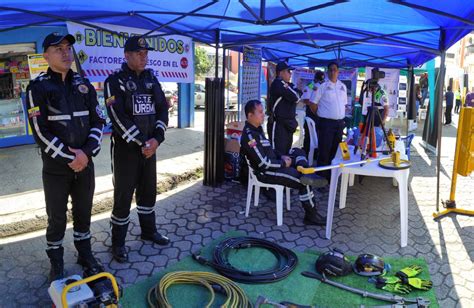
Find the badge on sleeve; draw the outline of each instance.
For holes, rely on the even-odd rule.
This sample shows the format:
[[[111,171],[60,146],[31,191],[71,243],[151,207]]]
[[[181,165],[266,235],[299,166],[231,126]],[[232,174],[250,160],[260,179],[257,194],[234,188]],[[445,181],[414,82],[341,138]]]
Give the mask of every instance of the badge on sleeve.
[[[137,86],[133,80],[128,80],[126,83],[126,87],[129,91],[133,92],[137,90]]]
[[[102,109],[98,104],[96,107],[96,112],[99,117],[104,120],[106,119],[106,117]]]
[[[257,146],[257,143],[255,139],[253,139],[248,142],[249,146],[253,148]]]
[[[79,92],[83,94],[85,94],[89,93],[89,87],[88,89],[87,85],[83,84],[79,84],[78,87]]]
[[[35,106],[35,107],[28,109],[28,114],[29,118],[31,118],[36,117],[40,115],[40,111],[39,106]]]
[[[114,104],[115,102],[115,96],[110,96],[112,97],[107,98],[106,103],[107,106],[110,106]]]

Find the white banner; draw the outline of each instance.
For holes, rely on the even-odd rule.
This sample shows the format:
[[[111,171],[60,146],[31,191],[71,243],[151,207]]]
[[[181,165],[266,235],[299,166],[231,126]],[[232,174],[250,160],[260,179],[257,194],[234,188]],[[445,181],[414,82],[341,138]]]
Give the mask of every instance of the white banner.
[[[398,89],[400,73],[399,69],[379,69],[385,73],[385,78],[379,80],[378,82],[384,91],[389,103],[389,111],[388,116],[392,118],[397,117],[398,93],[399,89]],[[362,114],[367,114],[367,106],[371,101],[371,95],[369,92],[368,97],[364,97],[364,104]],[[372,67],[366,67],[366,80],[371,79],[371,73]]]
[[[95,24],[99,27],[111,30],[122,34],[122,36],[101,30],[74,23],[67,22],[68,32],[75,36],[76,40],[75,49],[86,77],[93,82],[102,82],[114,71],[120,68],[123,62],[126,62],[123,49],[127,37],[146,33],[149,30],[105,24]],[[186,83],[194,82],[194,69],[192,47],[192,39],[184,36],[176,35],[167,35],[162,37],[156,37],[146,38],[147,42],[155,50],[149,51],[147,68],[153,69],[155,74],[159,81]]]

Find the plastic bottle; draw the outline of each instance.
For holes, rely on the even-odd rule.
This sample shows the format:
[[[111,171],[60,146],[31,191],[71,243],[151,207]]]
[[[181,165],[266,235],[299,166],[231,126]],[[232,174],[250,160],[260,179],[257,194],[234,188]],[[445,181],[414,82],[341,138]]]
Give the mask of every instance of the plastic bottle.
[[[389,129],[387,136],[387,142],[392,151],[395,149],[395,145],[396,137],[392,130],[393,129]]]

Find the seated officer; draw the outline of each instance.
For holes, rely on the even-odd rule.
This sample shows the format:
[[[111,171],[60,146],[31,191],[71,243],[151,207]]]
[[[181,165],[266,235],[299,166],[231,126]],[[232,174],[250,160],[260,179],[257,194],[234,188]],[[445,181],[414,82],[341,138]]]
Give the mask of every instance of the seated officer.
[[[305,211],[304,223],[308,225],[325,225],[325,219],[318,214],[316,208],[316,204],[313,198],[313,193],[309,185],[317,187],[322,187],[327,185],[327,180],[318,176],[315,174],[303,175],[296,170],[296,166],[308,167],[308,163],[304,152],[300,149],[290,149],[290,156],[280,155],[277,151],[272,149],[270,142],[265,136],[261,126],[264,121],[264,112],[261,102],[257,100],[250,100],[245,106],[245,114],[247,119],[241,139],[241,154],[245,155],[249,161],[253,170],[259,181],[271,184],[278,184],[299,190],[299,198]]]

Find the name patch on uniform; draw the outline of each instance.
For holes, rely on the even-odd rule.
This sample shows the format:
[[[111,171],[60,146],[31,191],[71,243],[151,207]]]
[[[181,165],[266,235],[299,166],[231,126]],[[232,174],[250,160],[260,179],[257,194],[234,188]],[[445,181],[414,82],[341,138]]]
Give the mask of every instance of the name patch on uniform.
[[[152,95],[144,94],[140,94],[142,95],[133,95],[133,115],[148,115],[155,114],[155,106],[152,97]]]
[[[253,148],[254,147],[256,147],[257,143],[255,139],[253,139],[248,142],[249,146]]]
[[[107,106],[110,106],[114,104],[115,102],[115,96],[110,96],[112,97],[107,98],[106,103]]]
[[[263,147],[270,147],[271,145],[269,140],[264,139],[260,141],[262,142],[261,143]]]
[[[35,106],[35,107],[28,109],[28,114],[29,118],[31,118],[36,117],[40,115],[40,111],[39,106]]]

